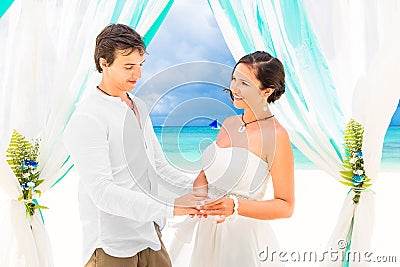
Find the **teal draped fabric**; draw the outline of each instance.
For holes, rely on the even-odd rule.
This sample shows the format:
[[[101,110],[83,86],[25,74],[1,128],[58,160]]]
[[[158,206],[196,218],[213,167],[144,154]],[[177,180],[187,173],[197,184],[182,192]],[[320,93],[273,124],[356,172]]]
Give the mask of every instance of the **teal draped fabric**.
[[[221,7],[225,10],[233,29],[236,33],[240,40],[241,44],[245,50],[245,51],[249,52],[250,51],[254,51],[255,46],[252,40],[252,36],[249,34],[250,30],[247,21],[247,17],[242,7],[242,3],[239,1],[220,1]]]
[[[0,5],[0,19],[12,4],[15,1],[13,0],[1,0]]]
[[[155,34],[158,30],[164,20],[170,9],[174,1],[172,0],[170,0],[162,12],[150,28],[144,36],[143,39],[147,47],[148,45],[153,38]]]
[[[329,68],[319,46],[318,41],[311,27],[302,1],[253,0],[245,1],[208,0],[215,16],[222,16],[220,9],[230,25],[220,25],[222,32],[227,28],[238,36],[241,44],[228,44],[228,47],[241,46],[247,54],[259,50],[263,50],[280,59],[284,65],[286,74],[286,86],[285,98],[289,103],[283,107],[278,101],[276,105],[280,108],[282,115],[288,123],[295,123],[300,127],[293,127],[296,137],[293,143],[302,151],[309,151],[305,155],[314,154],[314,157],[308,157],[319,166],[326,170],[328,165],[337,164],[333,169],[338,168],[342,159],[341,148],[343,131],[345,120]],[[329,148],[322,149],[311,144],[316,140],[321,140],[322,137]],[[330,154],[331,160],[324,162],[327,154]],[[335,175],[335,170],[330,170],[331,175]],[[320,162],[315,162],[316,157],[320,158]],[[218,10],[214,10],[214,6],[218,6]]]
[[[143,39],[147,47],[150,42],[164,20],[170,9],[174,1],[175,0],[169,0],[164,8],[148,31],[144,34]],[[140,0],[135,2],[135,10],[130,20],[127,24],[134,28],[135,28],[143,17],[143,14],[146,8],[149,8],[149,6],[158,4],[157,2],[145,0]],[[127,0],[117,0],[113,14],[110,23],[117,23]]]
[[[117,22],[123,8],[126,2],[126,0],[117,0],[115,7],[110,23],[115,23]]]
[[[308,70],[302,73],[302,77],[309,86],[308,89],[312,95],[312,104],[315,110],[323,112],[318,118],[318,122],[322,127],[327,136],[332,136],[333,134],[331,130],[334,126],[337,129],[343,129],[344,116],[338,98],[329,68],[321,51],[316,37],[312,29],[301,1],[295,3],[292,1],[281,1],[282,18],[284,19],[285,29],[289,42],[296,50],[296,55],[304,65],[301,67]],[[331,143],[337,152],[340,151],[340,146],[331,139]],[[338,131],[334,137],[338,138],[342,138],[342,131]],[[297,90],[295,91],[299,94],[301,93]],[[337,154],[341,157],[341,152]]]

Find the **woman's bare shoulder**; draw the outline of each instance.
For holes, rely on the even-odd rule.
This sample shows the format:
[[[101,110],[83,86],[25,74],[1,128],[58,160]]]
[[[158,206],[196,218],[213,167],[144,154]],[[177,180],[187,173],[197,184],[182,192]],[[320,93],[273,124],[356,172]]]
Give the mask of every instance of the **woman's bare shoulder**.
[[[278,138],[287,139],[289,139],[289,135],[288,132],[285,127],[281,125],[278,121],[275,121],[275,131]]]

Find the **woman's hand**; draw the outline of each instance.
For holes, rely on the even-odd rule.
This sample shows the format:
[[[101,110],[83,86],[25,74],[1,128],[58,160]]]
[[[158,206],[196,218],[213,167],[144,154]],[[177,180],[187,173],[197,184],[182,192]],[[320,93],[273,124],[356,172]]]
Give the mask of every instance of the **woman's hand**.
[[[221,198],[209,200],[205,201],[205,205],[199,207],[201,211],[203,211],[205,215],[218,215],[221,217],[215,221],[218,223],[224,222],[226,218],[234,213],[234,203],[233,199],[224,197],[225,198]]]

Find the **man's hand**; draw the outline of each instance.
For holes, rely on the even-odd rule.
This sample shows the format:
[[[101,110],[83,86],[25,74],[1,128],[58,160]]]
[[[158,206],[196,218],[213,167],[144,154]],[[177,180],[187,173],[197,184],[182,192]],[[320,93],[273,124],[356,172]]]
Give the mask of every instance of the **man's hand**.
[[[175,199],[174,208],[174,216],[178,216],[182,215],[193,214],[201,215],[202,214],[198,208],[200,205],[204,203],[204,200],[208,199],[208,195],[206,193],[202,192],[194,192],[187,194]]]

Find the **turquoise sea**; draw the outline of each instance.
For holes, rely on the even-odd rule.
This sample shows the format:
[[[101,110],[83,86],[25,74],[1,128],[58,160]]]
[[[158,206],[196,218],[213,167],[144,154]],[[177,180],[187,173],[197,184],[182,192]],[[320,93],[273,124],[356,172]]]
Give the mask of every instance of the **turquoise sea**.
[[[197,173],[200,169],[200,157],[205,148],[214,141],[219,131],[206,126],[207,127],[198,127],[190,126],[180,127],[168,126],[164,127],[155,125],[154,130],[162,146],[164,152],[168,161],[176,167],[189,172]],[[381,171],[390,172],[396,172],[400,171],[400,127],[389,127],[385,137],[381,165]],[[295,158],[295,169],[319,169],[294,146],[293,145],[293,149]]]

